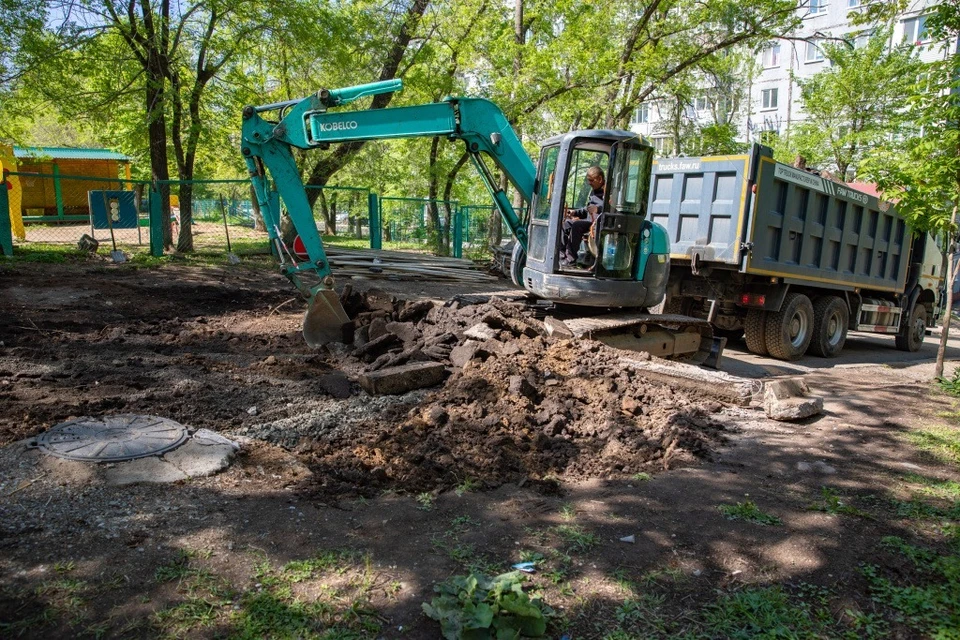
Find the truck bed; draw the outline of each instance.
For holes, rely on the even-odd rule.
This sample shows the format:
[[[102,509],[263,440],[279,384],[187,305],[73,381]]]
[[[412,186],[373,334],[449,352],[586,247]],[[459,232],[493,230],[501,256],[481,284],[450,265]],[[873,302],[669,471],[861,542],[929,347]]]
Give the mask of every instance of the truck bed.
[[[897,215],[894,207],[872,196],[815,174],[774,161],[769,150],[756,144],[748,155],[663,159],[654,162],[654,174],[648,210],[652,220],[667,228],[671,241],[671,260],[678,264],[695,263],[696,268],[715,267],[735,269],[747,274],[821,283],[845,288],[859,287],[879,291],[902,291],[907,276],[910,240],[904,220]]]

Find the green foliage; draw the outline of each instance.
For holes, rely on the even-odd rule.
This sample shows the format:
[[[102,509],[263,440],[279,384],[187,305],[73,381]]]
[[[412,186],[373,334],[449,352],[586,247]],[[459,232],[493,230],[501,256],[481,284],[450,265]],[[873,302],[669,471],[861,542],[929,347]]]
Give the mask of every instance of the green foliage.
[[[825,637],[832,620],[829,609],[819,603],[807,601],[795,603],[780,586],[760,588],[750,588],[730,594],[723,594],[716,603],[707,606],[703,614],[705,630],[704,637],[737,639],[758,638],[808,638]]]
[[[945,392],[955,396],[960,396],[960,367],[955,367],[951,378],[939,377],[935,380],[939,388]]]
[[[585,552],[591,550],[599,544],[599,539],[595,534],[584,531],[582,526],[565,524],[553,528],[553,532],[566,544],[567,552]]]
[[[835,515],[842,514],[865,518],[870,518],[871,516],[863,511],[843,502],[841,497],[836,490],[825,486],[821,488],[821,496],[819,501],[816,501],[810,505],[810,509]]]
[[[892,577],[887,577],[879,567],[869,564],[860,568],[868,583],[872,600],[897,612],[897,619],[911,629],[935,638],[956,638],[960,623],[960,556],[955,554],[944,555],[930,549],[914,546],[897,537],[888,537],[883,540],[884,547],[908,559],[917,575],[911,577],[899,572]]]
[[[914,56],[911,45],[902,45],[889,50],[890,29],[879,28],[869,39],[864,47],[854,48],[852,44],[825,41],[820,44],[831,66],[806,79],[796,77],[807,118],[792,130],[789,143],[792,151],[803,155],[810,165],[835,171],[840,179],[844,179],[849,168],[855,168],[867,152],[884,143],[894,134],[903,134],[909,121],[904,118],[905,107],[924,65]]]
[[[524,576],[518,572],[510,572],[491,578],[473,573],[467,576],[455,576],[433,588],[437,594],[430,603],[421,605],[426,616],[441,623],[442,636],[448,640],[468,639],[472,640],[517,638],[522,637],[543,637],[546,632],[547,620],[554,612],[537,598],[531,599],[523,589]]]
[[[749,500],[744,502],[733,505],[722,504],[718,506],[718,510],[728,519],[733,520],[742,520],[763,525],[773,525],[778,526],[783,524],[782,520],[775,516],[770,515],[763,512],[758,508],[756,504]]]
[[[960,429],[953,425],[944,425],[929,425],[908,432],[905,437],[908,441],[919,449],[941,462],[960,465]]]
[[[921,485],[920,493],[933,496],[937,498],[949,500],[960,501],[960,483],[952,480],[941,480],[924,476],[917,474],[908,474],[904,479],[909,482]]]

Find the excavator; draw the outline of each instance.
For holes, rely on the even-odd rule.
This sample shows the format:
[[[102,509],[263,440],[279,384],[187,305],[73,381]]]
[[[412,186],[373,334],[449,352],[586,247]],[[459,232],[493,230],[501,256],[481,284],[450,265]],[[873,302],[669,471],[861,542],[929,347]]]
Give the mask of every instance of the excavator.
[[[335,290],[333,276],[292,150],[328,149],[333,144],[353,141],[442,136],[463,143],[515,243],[511,264],[511,280],[536,298],[554,303],[558,321],[550,325],[562,335],[593,338],[614,346],[697,363],[703,362],[714,348],[712,330],[707,321],[683,316],[650,314],[647,310],[663,302],[669,273],[669,239],[665,229],[647,219],[646,212],[654,150],[633,133],[613,130],[577,130],[544,141],[536,167],[500,108],[486,99],[457,97],[430,104],[367,110],[341,110],[361,98],[402,90],[402,80],[396,79],[336,89],[322,89],[306,98],[243,108],[241,150],[282,272],[308,300],[302,334],[311,348],[341,340],[350,321]],[[586,180],[587,169],[599,165],[606,177],[604,203],[591,228],[588,241],[596,257],[590,267],[560,261],[564,211],[583,206],[591,191]],[[309,258],[300,260],[285,244],[280,232],[281,199]],[[490,163],[500,171],[530,206],[521,219],[495,178]]]

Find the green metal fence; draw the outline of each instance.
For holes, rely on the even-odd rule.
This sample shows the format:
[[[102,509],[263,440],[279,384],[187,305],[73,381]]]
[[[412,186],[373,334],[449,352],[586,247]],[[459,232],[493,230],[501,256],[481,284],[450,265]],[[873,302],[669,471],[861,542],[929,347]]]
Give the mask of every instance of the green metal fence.
[[[188,201],[191,217],[190,234],[194,251],[239,255],[271,252],[267,231],[252,201],[249,180],[209,180],[153,182],[55,174],[12,173],[8,176],[18,179],[16,190],[0,189],[0,213],[0,251],[12,256],[15,246],[41,248],[47,245],[76,245],[84,235],[99,241],[101,254],[110,251],[114,246],[130,254],[148,253],[158,257],[164,254],[164,220],[168,220],[174,247],[180,236]],[[426,198],[381,197],[364,187],[329,186],[307,188],[317,226],[326,243],[414,251],[478,259],[489,257],[488,236],[492,209],[490,205],[461,205],[455,201],[430,200]],[[163,216],[164,205],[169,207],[170,216]],[[281,234],[292,235],[292,230],[280,229]]]

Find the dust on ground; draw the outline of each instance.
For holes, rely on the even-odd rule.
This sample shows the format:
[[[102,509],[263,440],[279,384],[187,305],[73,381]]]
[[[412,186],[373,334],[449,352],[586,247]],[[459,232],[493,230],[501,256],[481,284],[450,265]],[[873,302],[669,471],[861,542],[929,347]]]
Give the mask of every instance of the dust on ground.
[[[41,594],[23,599],[69,564],[89,584],[110,584],[82,594],[89,606],[77,622],[60,622],[51,636],[106,623],[112,635],[150,638],[158,631],[156,615],[183,600],[184,593],[156,576],[188,550],[203,550],[202,566],[238,589],[261,589],[263,561],[277,565],[346,546],[370,555],[377,578],[364,596],[379,613],[379,637],[437,637],[436,626],[418,612],[435,582],[477,565],[503,569],[523,548],[549,558],[570,524],[603,542],[591,554],[565,561],[559,584],[537,579],[583,638],[625,595],[610,576],[619,571],[637,579],[652,570],[678,572],[687,578],[673,586],[684,598],[704,599],[715,587],[800,579],[829,585],[839,575],[855,581],[855,567],[888,530],[866,522],[842,523],[807,508],[822,484],[834,483],[855,494],[890,484],[908,466],[929,468],[929,462],[905,458],[895,432],[907,428],[913,416],[901,407],[931,403],[914,374],[887,373],[902,386],[877,391],[861,406],[851,400],[876,372],[810,383],[828,398],[826,414],[803,425],[772,423],[758,410],[727,405],[709,390],[674,389],[622,364],[620,352],[598,343],[558,340],[547,335],[541,320],[509,294],[500,297],[416,282],[355,282],[342,293],[345,306],[355,320],[353,345],[310,351],[300,336],[302,306],[282,277],[254,270],[169,267],[157,270],[80,263],[0,269],[0,443],[0,545],[6,547],[0,570],[6,590],[0,612],[5,620],[25,619],[45,605]],[[16,443],[73,417],[119,413],[158,414],[190,427],[215,430],[244,443],[238,461],[222,474],[169,486],[103,487]],[[356,381],[365,373],[416,362],[438,362],[446,368],[442,385],[395,396],[369,396]],[[715,507],[747,496],[781,515],[789,531],[731,527]],[[634,534],[635,545],[617,542]]]

